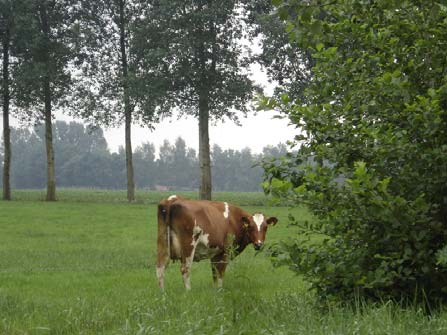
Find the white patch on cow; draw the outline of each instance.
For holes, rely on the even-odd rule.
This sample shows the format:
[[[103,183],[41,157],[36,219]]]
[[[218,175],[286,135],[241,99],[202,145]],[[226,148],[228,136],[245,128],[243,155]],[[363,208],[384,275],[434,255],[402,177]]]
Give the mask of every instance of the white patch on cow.
[[[172,195],[170,196],[169,196],[167,200],[169,201],[173,200],[177,198],[177,195]]]
[[[209,245],[209,234],[201,234],[197,240],[196,246],[200,244],[206,247],[210,246]]]
[[[207,247],[208,247],[209,243],[209,234],[204,234],[203,230],[198,224],[197,226],[197,222],[195,219],[195,224],[193,228],[193,233],[191,245],[195,248],[198,244],[202,244]]]
[[[198,261],[203,259],[208,258],[216,253],[216,250],[209,248],[209,234],[205,233],[201,227],[197,225],[197,223],[195,220],[195,225],[193,228],[193,233],[191,245],[194,247],[191,254],[188,258],[191,262],[195,260]]]
[[[185,258],[185,262],[184,266],[183,277],[184,284],[186,289],[189,290],[191,289],[190,278],[190,272],[194,258],[197,246],[200,244],[204,244],[208,247],[208,238],[209,234],[203,234],[203,229],[198,225],[195,219],[195,224],[193,228],[193,232],[192,237],[191,246],[193,246],[191,253],[188,257]]]
[[[181,246],[180,241],[175,231],[171,230],[171,237],[172,241],[171,248],[171,256],[180,257],[181,253]]]
[[[229,216],[229,206],[227,202],[224,202],[225,206],[225,211],[223,213],[224,218],[226,218],[226,220]]]
[[[193,228],[193,238],[192,245],[194,245],[194,238],[198,235],[202,233],[203,231],[201,227],[197,225],[197,220],[195,220],[195,224]]]
[[[183,276],[183,280],[186,290],[191,290],[190,276],[189,271],[189,269],[187,272],[183,273],[182,278]]]
[[[260,231],[262,223],[264,222],[264,215],[259,213],[253,215],[253,219],[257,227],[258,231]]]

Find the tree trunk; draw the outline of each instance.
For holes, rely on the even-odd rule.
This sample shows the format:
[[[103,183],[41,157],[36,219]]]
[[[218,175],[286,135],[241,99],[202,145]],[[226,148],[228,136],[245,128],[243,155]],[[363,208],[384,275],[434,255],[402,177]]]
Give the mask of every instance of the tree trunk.
[[[47,190],[46,201],[55,201],[56,199],[55,163],[54,154],[52,132],[52,98],[51,85],[50,66],[51,68],[50,60],[50,56],[46,50],[44,56],[45,61],[46,72],[43,78],[44,108],[45,136],[47,159]],[[39,14],[41,22],[41,28],[47,43],[50,39],[50,33],[51,29],[48,17],[47,2],[41,2],[39,6]]]
[[[132,154],[131,135],[131,112],[126,109],[129,109],[125,107],[126,111],[125,122],[125,136],[126,158],[127,180],[127,197],[128,201],[135,201],[135,190],[134,179],[133,160]]]
[[[3,200],[11,200],[10,177],[11,153],[10,131],[9,118],[9,106],[10,102],[9,81],[9,56],[10,34],[9,23],[6,24],[3,41],[3,110],[3,129],[4,151],[3,174]]]
[[[120,17],[119,21],[120,27],[120,49],[121,55],[122,77],[122,82],[124,97],[125,126],[125,137],[126,159],[127,181],[127,197],[128,201],[135,201],[135,191],[134,176],[132,152],[131,137],[132,109],[129,96],[128,87],[128,67],[126,50],[125,15],[124,10],[125,4],[125,0],[120,0],[119,5],[119,13]]]
[[[200,177],[201,181],[200,186],[200,199],[205,200],[211,200],[212,185],[211,172],[210,146],[209,141],[209,109],[208,98],[207,93],[201,92],[199,99],[199,155]]]
[[[55,169],[55,165],[53,144],[52,131],[52,117],[51,94],[50,81],[48,75],[44,80],[44,95],[45,109],[44,113],[45,123],[45,135],[47,158],[47,190],[46,201],[56,201],[56,192]]]

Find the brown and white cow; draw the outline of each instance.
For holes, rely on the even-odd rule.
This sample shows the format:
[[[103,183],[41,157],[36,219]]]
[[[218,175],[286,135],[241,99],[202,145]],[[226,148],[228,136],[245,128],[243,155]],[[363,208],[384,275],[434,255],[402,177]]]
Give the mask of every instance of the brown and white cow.
[[[266,217],[261,213],[250,214],[239,208],[226,202],[220,202],[201,200],[189,200],[174,195],[161,201],[158,206],[157,276],[159,287],[164,289],[164,271],[170,259],[181,261],[181,271],[185,287],[188,291],[191,287],[190,282],[190,274],[192,262],[209,258],[211,262],[212,273],[214,282],[217,287],[221,287],[224,274],[228,261],[231,257],[240,254],[251,242],[258,251],[263,246],[268,225],[275,225],[278,221],[276,217]]]

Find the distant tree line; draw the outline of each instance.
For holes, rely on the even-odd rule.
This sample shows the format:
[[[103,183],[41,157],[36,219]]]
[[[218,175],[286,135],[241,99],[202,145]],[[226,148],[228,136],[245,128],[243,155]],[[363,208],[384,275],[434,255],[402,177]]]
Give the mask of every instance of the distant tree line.
[[[64,187],[88,187],[122,189],[126,187],[126,155],[124,147],[120,147],[118,152],[110,152],[101,127],[90,127],[77,122],[56,121],[53,125],[53,138],[56,157],[55,164],[55,174],[58,185]],[[199,186],[198,156],[195,150],[188,147],[180,136],[173,144],[166,139],[157,152],[153,143],[145,143],[135,148],[133,153],[135,173],[135,183],[138,188],[197,190]],[[262,154],[253,154],[249,148],[240,150],[224,149],[214,144],[211,153],[214,186],[217,191],[259,191],[263,170],[255,164],[267,156],[280,156],[286,152],[286,145],[280,145],[265,147]],[[32,128],[11,128],[11,143],[14,154],[11,164],[11,184],[13,188],[42,188],[46,187],[45,156],[45,130],[43,126]]]

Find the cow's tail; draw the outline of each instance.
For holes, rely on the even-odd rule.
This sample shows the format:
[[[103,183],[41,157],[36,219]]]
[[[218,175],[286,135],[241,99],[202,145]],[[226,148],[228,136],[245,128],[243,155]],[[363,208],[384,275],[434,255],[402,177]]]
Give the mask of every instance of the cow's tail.
[[[157,267],[164,266],[168,263],[171,257],[171,229],[169,219],[169,203],[160,203],[158,206],[158,228],[157,251]]]

